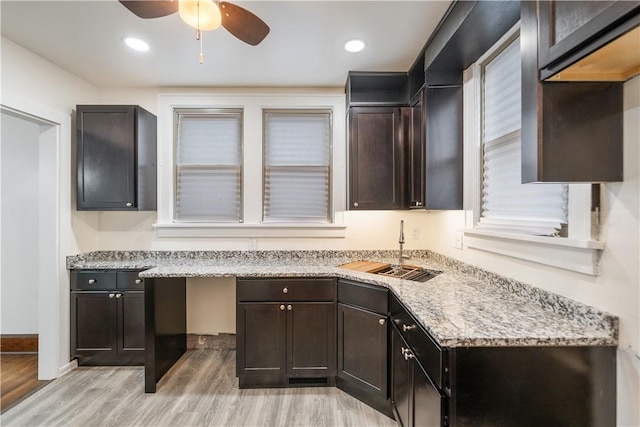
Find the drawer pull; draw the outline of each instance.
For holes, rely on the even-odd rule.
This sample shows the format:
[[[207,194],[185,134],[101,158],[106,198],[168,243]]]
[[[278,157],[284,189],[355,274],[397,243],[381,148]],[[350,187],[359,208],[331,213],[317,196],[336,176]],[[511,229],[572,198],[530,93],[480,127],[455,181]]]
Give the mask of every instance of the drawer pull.
[[[118,293],[114,296],[118,299],[122,297],[122,294],[120,293]]]
[[[115,295],[114,293],[109,293],[108,296],[110,299],[113,299]]]
[[[415,358],[414,354],[408,349],[407,350],[404,354],[405,361],[406,360],[407,360]]]
[[[379,319],[379,323],[380,325],[384,325],[386,321],[384,318],[380,318],[382,319]]]
[[[141,279],[136,279],[135,282],[135,284],[140,284],[144,281]]]
[[[285,309],[285,305],[280,305],[280,307],[279,307],[281,311],[284,311]]]
[[[286,294],[288,293],[288,288],[286,287],[284,287],[282,291],[285,295]]]
[[[88,282],[88,284],[93,284],[97,282],[97,280],[95,279],[89,279]]]
[[[292,310],[292,305],[287,305],[287,310],[290,311]]]
[[[411,331],[411,330],[416,329],[416,325],[412,325],[408,326],[405,324],[403,324],[403,328],[402,326],[404,332]]]

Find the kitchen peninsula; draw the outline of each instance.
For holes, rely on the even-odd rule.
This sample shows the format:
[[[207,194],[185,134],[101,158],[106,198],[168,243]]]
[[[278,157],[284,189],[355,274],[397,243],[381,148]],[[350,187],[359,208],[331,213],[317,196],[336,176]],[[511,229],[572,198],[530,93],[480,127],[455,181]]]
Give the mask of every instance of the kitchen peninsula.
[[[186,328],[185,277],[222,277],[283,279],[300,278],[334,278],[389,290],[391,328],[412,329],[395,321],[393,300],[409,314],[434,342],[439,355],[442,379],[433,381],[441,393],[443,417],[464,426],[467,413],[464,404],[467,398],[463,374],[467,354],[480,354],[487,364],[493,359],[500,371],[492,371],[496,365],[487,365],[486,372],[520,375],[518,369],[529,369],[533,373],[545,370],[559,381],[536,383],[531,396],[550,394],[553,388],[574,387],[577,394],[587,389],[587,397],[593,399],[593,413],[585,415],[590,423],[599,422],[605,426],[615,422],[615,352],[618,334],[618,318],[565,298],[497,275],[428,251],[408,251],[411,264],[443,272],[427,282],[421,283],[344,269],[338,266],[356,260],[367,260],[394,263],[397,259],[395,251],[191,251],[187,252],[95,252],[68,257],[66,266],[71,270],[96,270],[141,269],[140,277],[145,280],[145,323],[146,332],[145,391],[155,393],[157,381],[186,350]],[[588,383],[557,384],[565,374],[559,371],[576,363],[581,364],[581,371],[590,373]],[[482,384],[492,397],[496,385]],[[557,401],[553,404],[561,408],[567,402]],[[404,359],[415,357],[403,346],[403,353],[411,354]],[[537,367],[532,359],[546,365]],[[498,412],[508,413],[503,406]],[[500,393],[508,396],[508,389]]]

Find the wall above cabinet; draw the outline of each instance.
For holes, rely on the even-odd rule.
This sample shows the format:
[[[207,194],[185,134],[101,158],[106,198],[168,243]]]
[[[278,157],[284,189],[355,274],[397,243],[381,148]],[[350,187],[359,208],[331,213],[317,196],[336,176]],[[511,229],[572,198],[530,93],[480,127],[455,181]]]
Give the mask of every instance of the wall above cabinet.
[[[100,211],[115,210],[132,211],[156,209],[157,199],[157,121],[156,116],[139,106],[127,105],[77,105],[76,110],[76,161],[77,183],[77,210],[95,210]]]

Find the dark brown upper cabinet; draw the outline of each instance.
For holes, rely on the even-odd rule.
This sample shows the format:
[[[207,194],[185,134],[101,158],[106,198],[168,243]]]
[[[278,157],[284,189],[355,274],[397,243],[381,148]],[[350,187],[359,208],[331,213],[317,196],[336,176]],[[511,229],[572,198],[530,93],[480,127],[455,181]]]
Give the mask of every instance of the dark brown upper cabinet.
[[[526,1],[522,3],[521,32],[522,80],[522,182],[613,182],[623,180],[623,82],[541,82],[539,77],[538,36],[540,3]]]
[[[424,207],[429,210],[457,210],[462,209],[463,199],[463,122],[462,118],[463,108],[463,98],[462,85],[430,86],[425,89],[423,118],[425,122],[424,126],[426,134],[424,145]]]
[[[349,210],[386,210],[403,209],[405,204],[406,181],[405,174],[405,142],[408,137],[408,127],[409,109],[397,107],[350,107],[348,121],[349,137]]]
[[[408,193],[407,200],[409,208],[414,209],[423,209],[425,205],[425,139],[426,135],[425,131],[424,104],[424,89],[420,91],[410,106],[410,125],[408,143]]]
[[[539,41],[538,47],[540,75],[541,79],[568,81],[624,81],[640,73],[640,1],[551,1],[537,1]]]
[[[76,110],[76,131],[77,210],[93,210],[102,211],[113,210],[132,211],[156,209],[157,167],[157,125],[156,116],[139,106],[125,105],[77,105]]]
[[[408,76],[406,72],[363,72],[349,71],[345,89],[346,93],[347,108],[355,106],[407,106],[409,102],[409,95]]]

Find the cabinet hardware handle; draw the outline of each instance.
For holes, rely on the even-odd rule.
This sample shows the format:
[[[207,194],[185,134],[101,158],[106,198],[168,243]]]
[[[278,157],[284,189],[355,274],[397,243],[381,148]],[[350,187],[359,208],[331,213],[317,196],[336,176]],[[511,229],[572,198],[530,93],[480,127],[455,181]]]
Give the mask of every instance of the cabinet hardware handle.
[[[359,203],[357,202],[355,202],[353,203],[354,207],[358,207],[359,205]]]
[[[406,360],[407,360],[415,358],[414,354],[408,349],[407,350],[404,354],[405,361]]]
[[[136,279],[135,282],[135,284],[139,284],[142,283],[142,279]]]
[[[285,295],[286,294],[288,293],[288,288],[286,287],[284,287],[282,291]]]
[[[88,282],[88,284],[93,284],[97,282],[97,280],[95,279],[89,279]]]
[[[412,325],[408,326],[405,324],[403,324],[403,330],[404,332],[409,331],[410,331],[416,328],[416,325]]]
[[[379,323],[380,325],[384,325],[386,320],[384,319],[379,319]]]
[[[408,350],[407,348],[401,347],[401,354],[404,355]]]
[[[422,202],[421,201],[417,201],[416,204],[416,206],[422,206]]]
[[[285,305],[280,305],[279,309],[283,311],[284,309],[285,311]]]
[[[108,297],[111,299],[114,298],[115,294],[113,293],[109,293]]]
[[[287,305],[287,310],[290,311],[292,310],[292,305]]]
[[[129,202],[127,203],[126,204],[127,207],[132,207],[132,203]]]
[[[122,294],[120,293],[118,293],[114,296],[118,299],[122,297]]]

